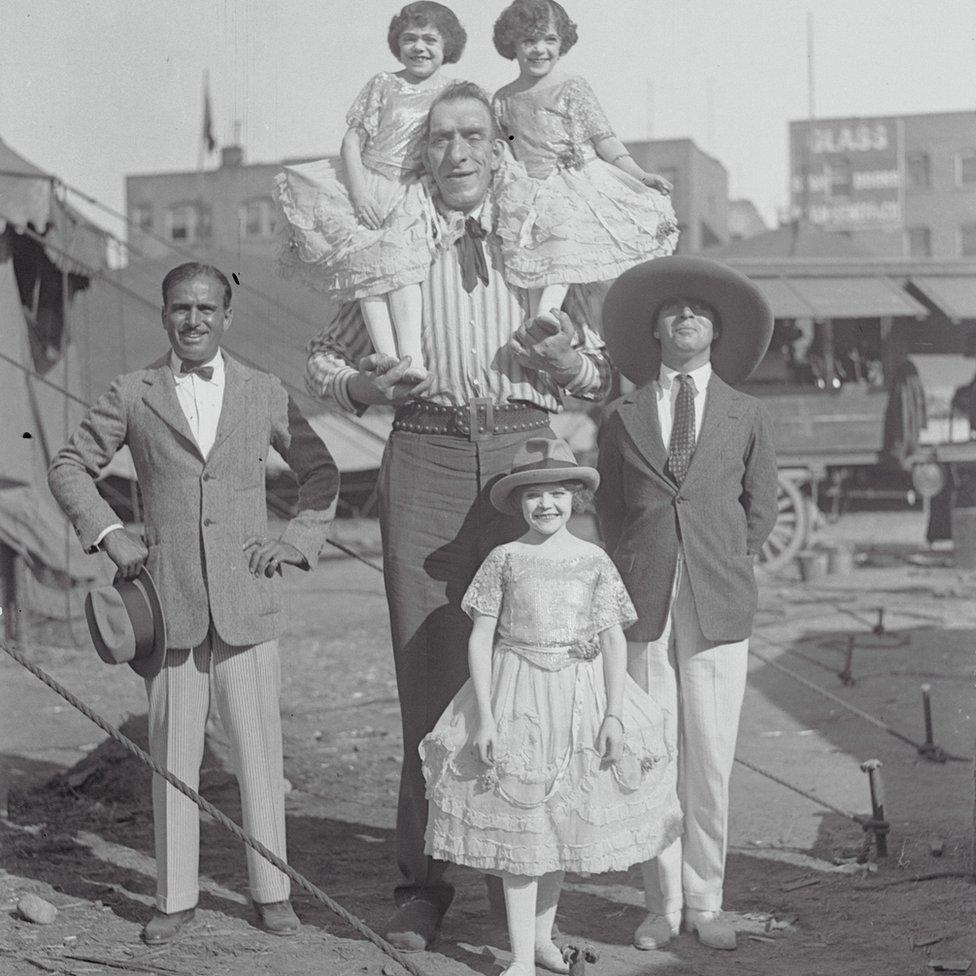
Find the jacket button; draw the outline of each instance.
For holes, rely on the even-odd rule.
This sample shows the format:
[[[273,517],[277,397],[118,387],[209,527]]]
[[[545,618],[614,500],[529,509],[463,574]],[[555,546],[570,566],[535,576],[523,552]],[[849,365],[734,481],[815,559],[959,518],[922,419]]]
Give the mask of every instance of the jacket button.
[[[208,472],[203,473],[203,479],[204,481],[208,481],[212,479],[212,475]]]
[[[210,525],[214,524],[214,521],[210,518],[208,517],[203,520],[203,524],[206,526],[210,526]]]
[[[685,501],[686,500],[682,495],[681,497],[680,495],[676,497],[676,503],[681,503]]]

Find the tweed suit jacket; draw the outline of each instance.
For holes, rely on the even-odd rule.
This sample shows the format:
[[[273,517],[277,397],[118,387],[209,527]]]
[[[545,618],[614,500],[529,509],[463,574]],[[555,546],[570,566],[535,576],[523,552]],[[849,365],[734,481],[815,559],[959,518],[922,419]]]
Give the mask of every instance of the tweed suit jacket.
[[[120,376],[94,406],[49,467],[49,486],[89,552],[103,529],[121,520],[96,490],[95,480],[123,444],[130,448],[143,500],[147,566],[157,586],[166,621],[168,647],[187,648],[200,644],[208,632],[211,619],[221,640],[232,645],[252,645],[278,637],[281,599],[281,577],[254,578],[242,545],[251,536],[267,536],[265,469],[269,446],[274,446],[293,470],[299,483],[298,512],[280,537],[304,555],[308,568],[315,566],[334,513],[339,481],[337,468],[328,450],[295,405],[276,376],[247,368],[225,354],[225,387],[215,441],[207,459],[202,456],[178,401],[168,355],[146,368]]]
[[[639,619],[626,633],[629,640],[643,642],[658,639],[665,628],[679,549],[683,554],[703,634],[709,640],[726,644],[749,637],[758,599],[753,560],[777,520],[777,470],[770,423],[764,406],[755,398],[735,390],[713,373],[709,382],[701,432],[684,481],[680,488],[666,471],[667,449],[662,440],[654,381],[613,402],[600,429],[598,469],[602,479],[596,495],[597,514],[605,544],[633,600]]]

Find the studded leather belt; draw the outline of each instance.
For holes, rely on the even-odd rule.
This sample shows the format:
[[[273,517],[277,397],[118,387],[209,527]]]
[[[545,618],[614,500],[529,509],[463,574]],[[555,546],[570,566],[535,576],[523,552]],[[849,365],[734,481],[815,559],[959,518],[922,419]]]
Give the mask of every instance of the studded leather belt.
[[[533,405],[522,403],[495,404],[491,398],[473,398],[464,406],[443,405],[419,400],[398,407],[395,413],[393,426],[394,430],[425,434],[437,434],[464,437],[470,440],[478,440],[497,434],[535,430],[550,425],[549,411]]]

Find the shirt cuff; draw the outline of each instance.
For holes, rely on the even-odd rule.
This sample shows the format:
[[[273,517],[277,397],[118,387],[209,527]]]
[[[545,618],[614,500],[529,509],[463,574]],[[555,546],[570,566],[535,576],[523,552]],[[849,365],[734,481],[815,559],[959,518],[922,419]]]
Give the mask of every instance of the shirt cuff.
[[[580,353],[581,364],[576,375],[564,388],[569,395],[576,396],[590,392],[599,383],[599,372],[594,362],[587,356]]]
[[[111,532],[118,529],[123,529],[124,527],[122,523],[113,523],[101,531],[94,541],[90,551],[93,552],[97,551],[105,537]]]
[[[348,366],[336,371],[329,381],[329,392],[338,405],[347,412],[359,414],[363,412],[362,406],[353,401],[349,393],[349,383],[352,377],[358,375],[356,370]]]

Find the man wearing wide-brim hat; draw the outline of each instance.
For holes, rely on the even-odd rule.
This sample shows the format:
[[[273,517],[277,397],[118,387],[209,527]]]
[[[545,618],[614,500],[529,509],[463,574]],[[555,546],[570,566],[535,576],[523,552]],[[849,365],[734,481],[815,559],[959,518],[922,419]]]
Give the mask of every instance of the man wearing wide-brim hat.
[[[638,387],[611,405],[600,431],[598,468],[602,481],[595,500],[604,541],[633,599],[639,619],[628,631],[628,670],[637,683],[672,713],[679,754],[679,792],[685,817],[682,838],[643,868],[647,916],[634,935],[638,949],[661,948],[685,925],[705,946],[735,949],[735,930],[721,913],[728,814],[728,790],[747,669],[748,644],[757,603],[754,561],[777,516],[777,472],[770,422],[761,402],[735,389],[755,369],[768,347],[773,325],[771,310],[750,280],[719,263],[696,257],[663,257],[627,270],[610,289],[604,307],[604,336],[614,365]]]

